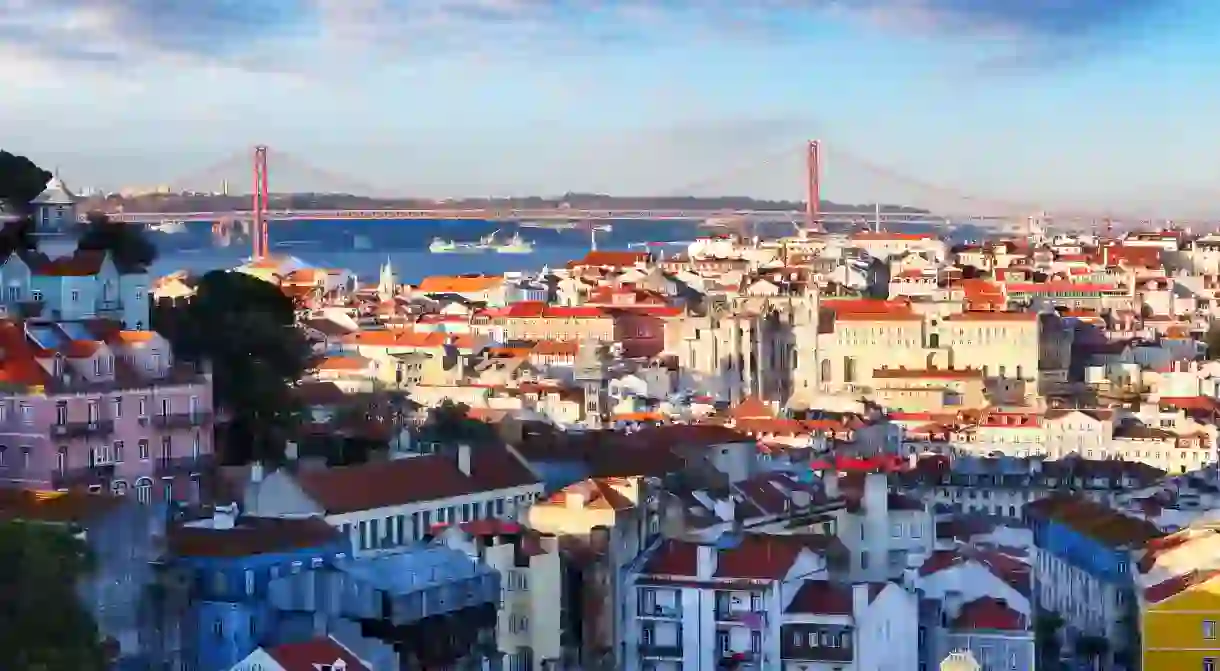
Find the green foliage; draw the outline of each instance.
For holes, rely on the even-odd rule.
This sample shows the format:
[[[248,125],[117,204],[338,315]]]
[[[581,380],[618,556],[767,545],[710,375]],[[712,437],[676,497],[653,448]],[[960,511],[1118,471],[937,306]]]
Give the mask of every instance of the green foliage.
[[[466,403],[456,403],[450,399],[444,399],[441,403],[430,409],[426,429],[430,431],[438,442],[453,444],[460,443],[474,444],[495,440],[496,434],[494,427],[488,424],[469,417],[470,408]]]
[[[1204,341],[1206,345],[1207,357],[1212,360],[1220,359],[1220,324],[1213,324],[1206,333]]]
[[[99,212],[91,212],[82,228],[78,242],[78,248],[84,250],[108,251],[120,272],[138,272],[147,270],[157,258],[157,248],[146,234],[142,226],[111,220],[106,214]]]
[[[15,251],[28,251],[36,248],[34,233],[34,223],[30,216],[30,202],[41,193],[52,176],[50,172],[40,168],[27,158],[4,151],[0,151],[0,200],[4,202],[17,213],[23,215],[20,220],[8,224],[0,228],[0,259],[6,259]]]
[[[0,198],[20,210],[28,212],[28,206],[42,192],[53,175],[35,164],[28,158],[5,151],[0,151]]]
[[[92,567],[87,547],[64,527],[40,524],[6,521],[0,523],[0,668],[13,671],[99,671],[105,668],[105,653],[91,614],[83,608],[75,592],[78,582]]]
[[[178,307],[160,305],[154,310],[153,327],[171,342],[178,357],[186,361],[211,362],[216,403],[230,412],[232,419],[222,440],[227,449],[226,460],[232,463],[244,463],[254,459],[276,462],[282,459],[285,442],[298,426],[302,410],[292,387],[311,366],[313,356],[305,335],[295,324],[294,304],[276,286],[239,272],[212,271],[200,278],[195,297]]]

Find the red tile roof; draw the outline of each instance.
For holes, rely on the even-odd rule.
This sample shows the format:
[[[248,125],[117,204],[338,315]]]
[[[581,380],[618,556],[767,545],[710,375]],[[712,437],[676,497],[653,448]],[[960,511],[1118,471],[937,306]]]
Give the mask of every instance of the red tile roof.
[[[328,514],[338,514],[462,496],[474,493],[528,486],[538,482],[538,478],[518,459],[501,446],[488,445],[471,447],[470,475],[463,473],[452,456],[438,454],[384,462],[315,470],[302,470],[294,476],[307,495],[319,503]]]
[[[179,526],[171,527],[167,532],[167,544],[176,556],[187,557],[243,557],[301,549],[325,547],[340,540],[338,531],[320,518],[278,518],[244,517],[237,520],[233,529],[218,529],[210,527]]]
[[[286,671],[315,671],[333,664],[341,659],[346,665],[345,671],[372,671],[369,667],[349,650],[330,637],[282,645],[264,651]]]
[[[1023,615],[1009,607],[1003,601],[988,597],[984,597],[964,604],[959,615],[951,624],[951,628],[956,629],[983,630],[1025,630],[1027,626]]]
[[[1146,589],[1144,593],[1145,599],[1151,603],[1158,603],[1176,596],[1192,588],[1214,580],[1220,576],[1220,570],[1213,569],[1201,571],[1197,570],[1181,575],[1151,586]]]
[[[823,580],[808,580],[803,582],[801,586],[785,610],[785,613],[798,614],[851,616],[853,612],[853,602],[851,586],[847,584],[834,583]]]

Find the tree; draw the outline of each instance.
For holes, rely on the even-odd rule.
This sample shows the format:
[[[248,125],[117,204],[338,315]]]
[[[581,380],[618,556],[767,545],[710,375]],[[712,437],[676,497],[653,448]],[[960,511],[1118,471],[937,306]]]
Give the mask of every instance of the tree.
[[[303,331],[296,326],[293,304],[276,286],[240,272],[211,271],[200,278],[194,298],[182,306],[156,306],[152,326],[171,342],[178,358],[188,361],[211,363],[215,400],[231,414],[225,442],[228,452],[225,456],[230,463],[246,463],[252,460],[281,461],[286,441],[298,428],[302,410],[293,388],[312,364],[312,351]]]
[[[77,249],[103,251],[108,252],[116,266],[121,272],[137,272],[146,271],[157,258],[157,247],[147,236],[143,227],[112,220],[105,214],[100,212],[92,212],[87,215],[87,222],[82,225]]]
[[[447,398],[429,410],[428,425],[438,440],[447,444],[470,443],[481,443],[496,439],[496,431],[488,424],[469,417],[470,407],[463,403],[457,403]]]
[[[106,667],[106,654],[92,616],[82,605],[75,591],[78,581],[92,569],[92,563],[88,548],[67,529],[60,526],[12,521],[0,522],[0,668],[18,671],[100,671]]]
[[[1212,360],[1220,359],[1220,324],[1213,324],[1206,333],[1205,338],[1207,357]]]
[[[1064,621],[1058,614],[1050,611],[1045,611],[1036,617],[1034,622],[1035,644],[1039,658],[1039,667],[1050,669],[1056,668],[1059,664],[1062,644],[1060,634]]]
[[[53,174],[42,169],[27,158],[4,151],[0,151],[0,200],[21,217],[17,221],[8,223],[0,228],[0,259],[6,259],[15,251],[28,251],[36,248],[31,203],[44,189]]]

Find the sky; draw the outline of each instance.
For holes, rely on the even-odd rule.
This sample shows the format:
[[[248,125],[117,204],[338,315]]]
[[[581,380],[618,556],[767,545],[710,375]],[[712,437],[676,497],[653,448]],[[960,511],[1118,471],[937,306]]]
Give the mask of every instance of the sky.
[[[1220,86],[1216,86],[1220,3],[1203,0],[304,0],[0,0],[0,148],[27,155],[77,187],[167,186],[248,191],[251,146],[267,145],[273,190],[317,189],[406,196],[559,194],[568,191],[656,195],[740,195],[798,199],[804,196],[803,143],[818,138],[823,154],[823,198],[841,202],[901,202],[961,213],[1014,214],[1018,211],[1207,216],[1220,175]]]

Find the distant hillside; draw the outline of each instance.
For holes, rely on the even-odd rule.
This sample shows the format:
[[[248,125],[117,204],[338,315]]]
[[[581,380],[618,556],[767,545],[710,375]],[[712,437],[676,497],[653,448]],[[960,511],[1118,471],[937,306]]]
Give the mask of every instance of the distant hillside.
[[[373,198],[343,194],[272,194],[269,205],[271,209],[323,210],[378,209],[477,209],[484,208],[543,209],[565,207],[581,210],[604,209],[666,209],[783,211],[804,210],[804,202],[762,200],[746,197],[683,197],[613,196],[601,194],[570,193],[558,198],[526,197],[496,199],[488,198],[471,198],[441,201],[406,198],[397,199]],[[199,211],[237,211],[250,210],[250,196],[162,195],[148,195],[129,198],[114,196],[88,201],[87,206],[110,212],[116,211],[173,213]],[[822,201],[822,211],[872,213],[874,204],[853,205]],[[882,205],[883,212],[927,213],[926,210],[897,205]]]

